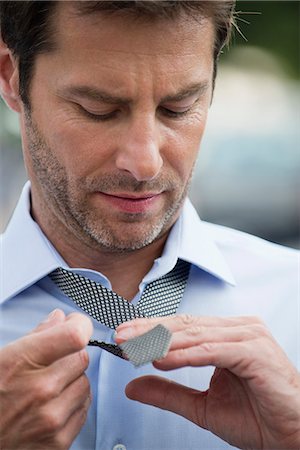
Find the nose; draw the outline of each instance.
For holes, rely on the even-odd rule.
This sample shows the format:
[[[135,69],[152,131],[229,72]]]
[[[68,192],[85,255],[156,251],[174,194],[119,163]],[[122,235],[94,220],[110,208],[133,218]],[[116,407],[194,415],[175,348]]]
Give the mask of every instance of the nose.
[[[160,150],[161,137],[158,129],[159,125],[155,123],[155,118],[141,115],[134,120],[132,119],[126,128],[126,131],[122,133],[116,158],[116,165],[119,170],[130,172],[133,177],[138,181],[148,181],[154,179],[160,172],[163,162]]]

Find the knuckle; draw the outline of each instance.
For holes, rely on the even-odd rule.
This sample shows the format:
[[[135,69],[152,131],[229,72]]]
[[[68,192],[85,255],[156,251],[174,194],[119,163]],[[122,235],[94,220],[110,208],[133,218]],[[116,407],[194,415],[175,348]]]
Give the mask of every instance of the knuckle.
[[[53,437],[52,443],[53,447],[57,450],[68,450],[70,445],[69,438],[65,433],[63,434],[59,434]]]
[[[257,323],[252,326],[252,330],[255,337],[266,337],[264,338],[270,337],[270,333],[268,329],[266,327],[262,321],[259,323]]]
[[[56,384],[53,378],[51,377],[46,378],[46,377],[42,379],[37,381],[35,381],[34,385],[33,394],[33,398],[36,402],[41,403],[45,403],[56,397],[57,393],[57,389]]]
[[[61,427],[61,420],[58,413],[52,409],[48,408],[43,408],[45,409],[40,410],[38,417],[39,428],[41,432],[42,432],[47,435],[51,435],[56,433]]]
[[[80,389],[86,396],[87,397],[91,395],[91,393],[90,384],[88,379],[86,375],[85,374],[81,376],[79,380],[80,382]]]
[[[67,338],[74,349],[75,350],[82,350],[86,343],[80,329],[76,327],[72,326],[68,326],[67,328],[66,326]]]
[[[81,411],[81,424],[83,425],[85,423],[87,416],[91,401],[89,397],[89,400],[90,401],[86,402]]]
[[[198,326],[194,325],[196,326],[189,327],[186,331],[185,333],[190,337],[198,337],[204,333],[204,327],[202,326]]]
[[[183,326],[187,327],[193,325],[195,320],[194,316],[193,316],[189,314],[183,314],[179,316],[180,321]]]
[[[215,350],[215,346],[214,343],[209,342],[205,342],[200,345],[201,350],[202,350],[207,353],[210,354]]]
[[[72,439],[69,433],[64,432],[63,428],[53,436],[52,443],[55,449],[58,450],[68,450],[74,438],[74,435]],[[75,421],[74,426],[74,428],[75,426],[77,431],[77,435],[84,424],[86,420],[88,411],[88,407],[84,406],[83,407],[77,410],[74,414]]]

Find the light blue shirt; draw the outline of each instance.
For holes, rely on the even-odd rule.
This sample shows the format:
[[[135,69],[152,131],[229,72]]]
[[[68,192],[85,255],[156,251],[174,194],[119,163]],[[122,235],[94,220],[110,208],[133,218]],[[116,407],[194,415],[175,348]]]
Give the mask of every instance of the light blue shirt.
[[[187,199],[180,217],[171,230],[162,255],[141,282],[139,292],[132,303],[137,302],[146,284],[170,271],[178,258],[191,262],[191,270],[188,283],[177,313],[187,313],[195,315],[224,316],[256,315],[261,317],[295,366],[299,367],[299,335],[299,252],[270,243],[244,233],[200,221],[193,207]],[[149,364],[141,368],[134,368],[130,363],[97,348],[89,347],[90,363],[87,373],[91,384],[93,399],[85,425],[71,447],[72,450],[216,450],[234,448],[219,438],[177,415],[127,399],[124,393],[125,386],[132,379],[145,374],[160,374],[183,384],[202,390],[207,390],[214,369],[210,367],[177,369],[163,374]],[[74,303],[58,292],[47,276],[53,270],[60,266],[69,268],[30,216],[30,186],[27,182],[8,228],[1,239],[1,346],[22,336],[31,330],[55,308],[61,308],[66,314],[79,309]],[[94,338],[112,343],[113,331],[94,321]],[[81,273],[111,289],[110,281],[99,272],[76,267],[76,273]]]

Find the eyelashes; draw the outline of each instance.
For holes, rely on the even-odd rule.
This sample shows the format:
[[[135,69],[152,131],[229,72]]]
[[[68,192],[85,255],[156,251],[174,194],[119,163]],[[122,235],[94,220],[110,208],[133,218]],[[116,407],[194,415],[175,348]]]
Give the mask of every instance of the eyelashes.
[[[80,105],[78,105],[79,108],[81,113],[88,118],[93,121],[98,122],[103,122],[115,119],[119,115],[121,111],[117,109],[110,112],[109,113],[101,114],[92,113]],[[176,119],[181,118],[187,115],[191,112],[192,108],[192,107],[182,111],[175,111],[164,107],[160,107],[159,110],[160,114],[166,117]]]
[[[78,108],[80,113],[82,114],[86,117],[94,121],[99,122],[103,122],[112,119],[117,116],[118,110],[114,110],[108,113],[100,114],[92,113],[79,104],[76,104]]]

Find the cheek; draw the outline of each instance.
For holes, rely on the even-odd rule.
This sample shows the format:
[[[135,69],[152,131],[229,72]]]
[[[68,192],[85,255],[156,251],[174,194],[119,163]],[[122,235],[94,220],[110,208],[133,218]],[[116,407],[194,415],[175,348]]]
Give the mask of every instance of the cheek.
[[[103,133],[99,124],[91,124],[81,118],[69,107],[63,105],[52,95],[46,90],[39,91],[32,89],[32,99],[40,98],[38,102],[33,100],[32,104],[33,108],[32,117],[40,133],[43,137],[53,156],[64,169],[68,178],[77,179],[95,173],[97,169],[102,168],[106,165],[106,170],[110,170],[107,165],[111,163],[111,150],[110,139],[107,134]],[[43,80],[39,80],[41,86]],[[32,86],[38,86],[37,82]]]
[[[86,176],[96,171],[99,167],[107,166],[110,159],[109,142],[98,130],[96,133],[94,128],[85,124],[78,120],[71,120],[59,123],[59,120],[52,128],[51,136],[49,136],[51,148],[55,151],[57,157],[64,166],[71,176]]]
[[[201,119],[182,127],[181,130],[168,136],[168,146],[165,155],[165,160],[176,172],[182,181],[187,182],[196,161],[205,127],[206,120]]]

